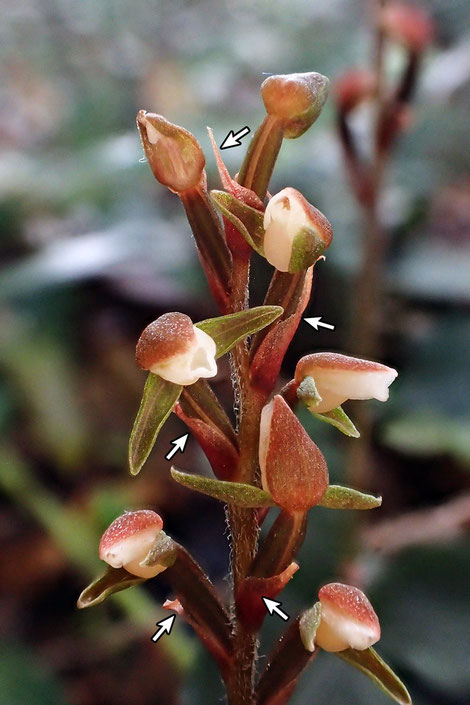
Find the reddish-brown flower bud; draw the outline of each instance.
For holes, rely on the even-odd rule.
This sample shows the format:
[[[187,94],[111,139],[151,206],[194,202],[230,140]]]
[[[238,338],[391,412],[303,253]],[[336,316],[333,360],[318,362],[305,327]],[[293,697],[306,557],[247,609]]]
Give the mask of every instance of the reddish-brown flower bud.
[[[203,178],[205,159],[201,146],[194,136],[187,130],[170,122],[160,115],[140,110],[137,116],[137,124],[140,134],[145,154],[156,179],[171,190],[180,193],[198,185]]]
[[[136,353],[136,360],[140,367],[158,375],[168,381],[184,386],[192,384],[202,377],[207,378],[215,376],[217,372],[217,366],[215,361],[216,345],[213,339],[205,332],[194,326],[190,318],[184,314],[175,312],[162,315],[158,319],[147,326],[141,335],[137,344]]]
[[[305,511],[317,504],[328,487],[328,472],[326,462],[320,450],[310,438],[290,408],[281,396],[277,395],[264,408],[261,415],[259,453],[259,460],[262,476],[262,488],[270,493],[275,503],[290,512]]]
[[[346,113],[352,110],[359,104],[371,96],[375,88],[375,78],[372,72],[366,69],[360,69],[356,68],[348,71],[338,78],[334,85],[334,94],[337,105],[341,112]]]
[[[125,513],[112,522],[101,538],[99,546],[99,558],[114,568],[124,567],[129,573],[144,578],[150,578],[165,570],[166,566],[159,565],[147,566],[142,565],[160,532],[163,526],[163,521],[158,514],[150,510],[141,510]]]
[[[284,75],[274,75],[267,78],[261,86],[261,94],[267,113],[281,119],[284,130],[284,136],[288,138],[295,138],[301,136],[318,118],[327,97],[329,81],[326,77],[314,72],[309,73],[296,73]]]
[[[417,52],[423,51],[432,41],[434,34],[434,25],[428,14],[423,8],[396,2],[385,5],[380,16],[381,25],[384,31],[390,38],[399,43],[404,45],[411,50]]]
[[[316,393],[311,410],[317,413],[325,413],[339,406],[348,399],[358,399],[362,400],[375,398],[380,401],[387,401],[389,394],[388,388],[398,374],[396,370],[376,362],[354,358],[335,353],[316,353],[304,357],[298,362],[295,373],[295,381],[298,385],[307,377],[313,378],[315,385]]]
[[[271,198],[266,208],[264,219],[265,236],[263,244],[265,256],[270,264],[280,271],[294,273],[308,268],[319,258],[330,244],[333,236],[331,225],[325,216],[308,202],[299,191],[291,187],[287,187]]]
[[[323,649],[330,652],[337,652],[347,649],[366,650],[380,639],[380,626],[378,618],[369,600],[360,589],[339,583],[330,583],[321,588],[319,592],[319,598],[321,606],[321,619],[314,638],[314,642]]]

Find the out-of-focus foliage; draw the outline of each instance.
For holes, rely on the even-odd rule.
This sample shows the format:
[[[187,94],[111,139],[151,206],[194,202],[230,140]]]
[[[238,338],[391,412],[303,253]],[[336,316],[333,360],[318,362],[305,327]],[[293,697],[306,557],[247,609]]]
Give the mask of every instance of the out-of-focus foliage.
[[[82,585],[96,572],[98,536],[122,510],[153,506],[163,515],[169,532],[189,547],[223,592],[228,560],[222,510],[216,502],[195,495],[172,481],[164,455],[183,427],[175,417],[164,428],[147,466],[138,478],[129,479],[126,468],[127,440],[145,378],[133,364],[134,343],[144,326],[166,310],[180,309],[197,321],[215,315],[177,199],[157,186],[143,157],[134,123],[138,108],[156,111],[193,131],[206,150],[210,184],[219,189],[205,128],[210,124],[219,144],[229,129],[255,128],[263,113],[258,88],[266,73],[317,70],[333,79],[349,67],[368,62],[372,53],[370,4],[343,0],[233,2],[166,0],[3,0],[0,33],[0,480],[1,704],[137,705],[215,702],[219,694],[215,670],[188,631],[176,629],[156,646],[149,641],[168,590],[163,578],[120,595],[93,612],[76,614],[74,604]],[[384,495],[383,507],[365,520],[371,523],[440,504],[469,490],[470,423],[468,358],[470,321],[470,146],[467,127],[470,104],[470,7],[466,0],[422,0],[437,22],[437,40],[425,59],[411,127],[399,144],[387,181],[382,213],[391,242],[385,275],[387,291],[383,359],[401,371],[386,408],[370,401],[378,420],[374,443],[375,473],[372,490]],[[417,705],[462,705],[470,699],[468,647],[470,575],[467,546],[449,541],[441,545],[411,546],[390,557],[379,549],[364,551],[357,569],[382,620],[383,636],[379,649],[406,680]],[[306,315],[320,315],[336,325],[335,332],[301,328],[287,359],[286,377],[300,355],[315,349],[346,349],[354,275],[359,260],[362,224],[344,175],[331,100],[317,124],[301,140],[285,142],[271,191],[291,184],[328,215],[336,233],[325,264],[319,265],[314,297]],[[351,551],[344,538],[355,516],[315,508],[297,574],[282,597],[289,615],[315,601],[320,583],[337,578]],[[327,653],[310,666],[292,703],[386,703],[369,682]],[[328,460],[332,481],[344,481],[344,439],[306,414],[301,418]],[[180,465],[202,473],[210,471],[191,440]],[[227,407],[231,407],[229,368],[223,366],[213,386]],[[254,299],[259,304],[268,279],[268,268],[256,257]],[[260,653],[264,654],[283,625],[267,619]],[[390,76],[396,75],[402,57],[398,49],[386,56]],[[233,174],[241,164],[241,148],[224,152]],[[356,127],[364,135],[368,114],[359,112]]]

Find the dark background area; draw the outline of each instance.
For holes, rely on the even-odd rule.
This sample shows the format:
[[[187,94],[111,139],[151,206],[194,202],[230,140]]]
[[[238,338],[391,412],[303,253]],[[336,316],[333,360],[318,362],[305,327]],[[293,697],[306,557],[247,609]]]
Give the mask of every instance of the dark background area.
[[[134,344],[143,327],[166,310],[181,310],[198,320],[215,314],[178,199],[155,182],[143,157],[134,120],[138,108],[156,111],[191,130],[205,148],[210,185],[219,187],[205,126],[211,125],[219,144],[230,128],[256,127],[264,113],[258,90],[265,73],[317,70],[334,80],[348,68],[369,62],[372,50],[371,3],[336,0],[235,2],[158,0],[1,0],[0,53],[0,540],[0,705],[186,705],[219,702],[222,695],[215,668],[190,631],[181,625],[156,646],[149,640],[169,591],[164,576],[79,613],[74,606],[79,592],[102,569],[96,552],[101,531],[124,509],[152,507],[163,516],[166,530],[190,549],[222,591],[227,590],[228,554],[223,507],[173,483],[164,456],[184,425],[171,416],[141,476],[130,478],[126,469],[127,441],[146,376],[134,365]],[[312,510],[308,536],[299,558],[301,568],[282,596],[289,615],[315,602],[320,584],[337,578],[347,555],[352,526],[359,537],[354,569],[379,614],[384,633],[378,649],[404,678],[417,705],[464,705],[470,701],[470,551],[467,532],[470,521],[470,379],[467,361],[470,339],[470,152],[468,134],[470,98],[470,7],[466,0],[422,0],[436,22],[436,40],[425,58],[411,126],[399,143],[387,176],[382,216],[391,240],[386,266],[382,360],[400,370],[387,405],[368,401],[376,416],[373,439],[374,472],[368,489],[384,495],[383,507],[364,518],[318,508]],[[328,216],[336,233],[326,262],[318,265],[314,292],[307,314],[335,324],[335,331],[317,332],[303,323],[286,358],[284,374],[288,380],[300,355],[317,350],[351,352],[348,332],[356,271],[361,257],[361,218],[346,180],[330,100],[317,124],[301,140],[285,142],[270,191],[293,185]],[[369,682],[330,654],[321,654],[304,676],[292,704],[345,705],[388,702]],[[353,440],[340,438],[336,430],[303,415],[302,419],[327,458],[332,481],[345,481],[346,452]],[[207,463],[191,438],[178,464],[189,471],[209,472]],[[221,364],[213,387],[229,409],[232,403],[228,362]],[[269,278],[269,266],[255,259],[252,299],[259,304]],[[260,651],[265,655],[283,625],[267,619]],[[387,71],[392,78],[402,61],[399,48],[387,53]],[[242,148],[224,153],[233,174],[242,162]]]

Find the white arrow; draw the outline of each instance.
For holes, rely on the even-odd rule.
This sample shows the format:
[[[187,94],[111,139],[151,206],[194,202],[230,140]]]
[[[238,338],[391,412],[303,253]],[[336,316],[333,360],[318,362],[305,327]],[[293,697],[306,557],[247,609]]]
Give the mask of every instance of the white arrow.
[[[321,317],[314,317],[310,318],[304,318],[304,321],[311,325],[311,326],[315,328],[317,331],[319,327],[323,327],[331,330],[335,330],[335,326],[321,321]]]
[[[261,597],[270,615],[276,614],[280,617],[285,621],[289,620],[289,615],[280,609],[281,602],[277,601],[265,597]]]
[[[250,132],[250,128],[247,126],[245,126],[235,133],[232,129],[224,139],[220,146],[221,150],[230,148],[242,145],[240,140],[244,137]]]
[[[175,454],[179,451],[184,452],[185,446],[188,439],[189,433],[187,433],[171,441],[174,446],[167,454],[165,457],[168,461],[172,459]]]
[[[161,627],[158,630],[151,638],[152,642],[157,642],[164,633],[170,634],[173,626],[176,615],[174,614],[156,623],[156,627],[157,626]]]

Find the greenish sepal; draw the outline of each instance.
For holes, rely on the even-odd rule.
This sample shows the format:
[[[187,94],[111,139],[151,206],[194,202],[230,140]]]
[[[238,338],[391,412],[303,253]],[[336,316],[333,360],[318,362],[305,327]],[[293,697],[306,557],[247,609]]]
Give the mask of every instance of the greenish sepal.
[[[292,245],[291,255],[289,263],[289,272],[294,273],[305,270],[317,261],[319,257],[325,252],[325,246],[323,242],[317,235],[314,229],[306,227],[302,227],[294,238]]]
[[[350,488],[337,485],[330,485],[317,506],[321,506],[331,509],[346,509],[365,510],[380,507],[382,503],[382,498],[360,492]]]
[[[346,414],[340,406],[332,410],[319,414],[314,412],[314,409],[310,409],[313,414],[319,419],[334,426],[344,434],[350,437],[356,438],[360,438],[360,433],[354,425],[350,418]]]
[[[229,504],[241,507],[250,508],[256,508],[273,506],[274,503],[269,493],[257,487],[242,483],[229,482],[187,473],[171,468],[172,477],[179,483],[190,489],[197,491]]]
[[[177,557],[178,545],[164,531],[160,531],[153,545],[145,559],[139,564],[143,566],[153,566],[157,564],[166,568],[174,564]]]
[[[301,615],[299,623],[299,631],[302,642],[306,650],[313,653],[315,649],[315,636],[321,620],[321,602],[316,602],[313,607],[307,610]]]
[[[137,475],[140,471],[151,451],[161,428],[172,411],[182,391],[182,386],[171,383],[152,373],[149,373],[144,389],[141,402],[130,437],[128,454],[130,471],[132,475]]]
[[[297,388],[297,396],[300,402],[306,406],[311,412],[322,401],[322,397],[318,393],[313,377],[307,376],[302,381]]]
[[[109,567],[105,573],[94,581],[82,591],[77,602],[77,607],[81,609],[96,605],[104,601],[111,594],[121,591],[145,581],[143,579],[129,573],[123,568],[115,568]]]
[[[401,705],[411,705],[411,698],[404,684],[372,647],[363,651],[349,649],[335,653],[340,658],[359,670],[374,682],[380,688],[395,701]]]
[[[253,334],[269,325],[283,313],[283,308],[279,306],[260,306],[240,312],[202,321],[195,325],[213,338],[216,344],[216,358],[220,357],[228,352],[238,343],[243,340],[248,336]]]
[[[231,194],[224,191],[216,190],[210,191],[210,197],[218,209],[234,226],[252,248],[261,255],[264,255],[263,245],[264,233],[264,213],[244,203]]]

